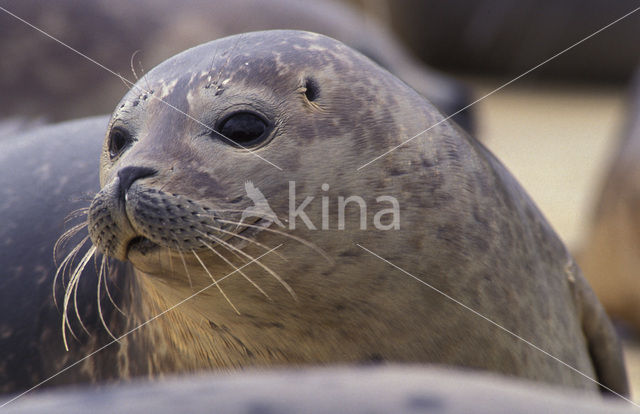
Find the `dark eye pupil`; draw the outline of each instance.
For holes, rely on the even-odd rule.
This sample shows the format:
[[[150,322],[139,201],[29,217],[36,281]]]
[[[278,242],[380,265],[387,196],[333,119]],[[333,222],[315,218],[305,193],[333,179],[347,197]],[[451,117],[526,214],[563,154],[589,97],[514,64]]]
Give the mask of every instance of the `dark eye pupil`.
[[[262,137],[265,133],[268,126],[266,122],[258,116],[247,112],[242,112],[240,113],[233,114],[223,121],[219,127],[219,133],[238,144],[243,146],[247,145],[252,145],[256,143],[254,141]]]
[[[109,139],[109,151],[111,158],[113,158],[120,154],[130,141],[128,133],[124,131],[118,129],[114,129],[111,133]]]

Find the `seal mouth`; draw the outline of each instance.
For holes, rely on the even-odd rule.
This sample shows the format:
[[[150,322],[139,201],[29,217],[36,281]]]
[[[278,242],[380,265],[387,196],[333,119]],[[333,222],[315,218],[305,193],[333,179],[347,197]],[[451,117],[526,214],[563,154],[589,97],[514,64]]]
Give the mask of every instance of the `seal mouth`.
[[[143,255],[145,255],[160,247],[159,245],[153,242],[147,238],[143,236],[137,236],[129,241],[126,248],[126,254],[127,258],[130,255],[131,251],[135,251]]]

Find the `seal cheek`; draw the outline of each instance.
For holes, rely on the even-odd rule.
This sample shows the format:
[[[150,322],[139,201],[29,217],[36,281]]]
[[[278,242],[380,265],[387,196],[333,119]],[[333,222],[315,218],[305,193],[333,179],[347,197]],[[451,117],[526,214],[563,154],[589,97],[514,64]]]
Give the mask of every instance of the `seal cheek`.
[[[89,209],[88,220],[89,235],[93,243],[103,254],[114,257],[122,261],[126,260],[127,249],[128,241],[137,236],[126,215],[118,179],[113,181],[102,189],[94,198]]]

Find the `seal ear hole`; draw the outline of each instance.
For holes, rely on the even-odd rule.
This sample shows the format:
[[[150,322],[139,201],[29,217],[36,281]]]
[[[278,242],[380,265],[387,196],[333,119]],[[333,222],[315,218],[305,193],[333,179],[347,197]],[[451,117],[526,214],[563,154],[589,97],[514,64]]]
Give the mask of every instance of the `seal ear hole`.
[[[307,78],[306,77],[304,86],[306,90],[305,93],[307,100],[311,102],[315,100],[319,97],[319,88],[317,82],[312,78]]]
[[[121,128],[113,128],[109,134],[108,143],[109,154],[112,159],[116,157],[130,144],[132,140],[131,136],[128,131]]]
[[[236,146],[243,147],[249,147],[257,145],[261,143],[268,137],[270,129],[270,124],[261,116],[255,113],[247,111],[241,111],[230,114],[217,124],[216,131],[233,142]]]

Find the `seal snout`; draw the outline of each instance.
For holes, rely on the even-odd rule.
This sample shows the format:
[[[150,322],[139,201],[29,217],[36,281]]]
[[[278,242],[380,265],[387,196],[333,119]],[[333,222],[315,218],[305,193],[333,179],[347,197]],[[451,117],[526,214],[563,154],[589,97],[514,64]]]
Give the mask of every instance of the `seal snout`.
[[[120,260],[126,260],[131,243],[130,242],[140,236],[139,232],[135,227],[127,215],[126,206],[128,197],[127,193],[133,190],[132,186],[138,180],[156,175],[157,171],[151,168],[145,167],[128,166],[118,171],[117,178],[103,188],[96,196],[90,205],[88,218],[89,234],[93,243],[104,253]]]
[[[131,186],[135,181],[140,179],[153,176],[157,174],[157,170],[148,167],[128,166],[118,171],[117,176],[118,176],[120,193],[121,198],[124,202],[124,197]]]

